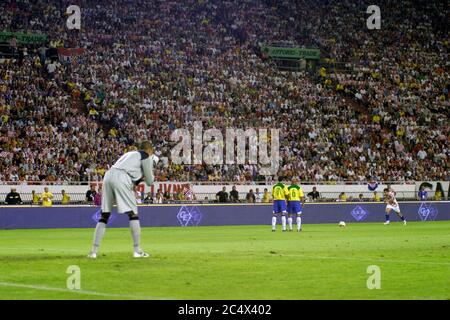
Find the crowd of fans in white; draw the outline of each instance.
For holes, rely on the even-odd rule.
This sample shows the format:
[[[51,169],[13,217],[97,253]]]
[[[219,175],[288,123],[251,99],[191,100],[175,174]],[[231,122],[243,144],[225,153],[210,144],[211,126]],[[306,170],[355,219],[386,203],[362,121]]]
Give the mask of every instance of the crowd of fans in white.
[[[0,181],[43,181],[54,182],[100,180],[105,171],[125,151],[141,140],[150,139],[164,159],[176,143],[170,141],[170,134],[177,128],[193,128],[193,121],[203,120],[203,128],[280,128],[280,170],[275,178],[299,176],[302,181],[366,181],[370,177],[378,181],[449,180],[449,131],[448,118],[449,96],[448,27],[445,3],[422,1],[378,1],[382,12],[381,30],[367,30],[364,2],[349,0],[338,1],[188,0],[157,1],[131,0],[64,1],[30,0],[15,1],[5,0],[0,5],[0,30],[39,32],[49,36],[48,46],[21,50],[21,59],[2,59],[0,65]],[[167,161],[168,165],[156,173],[158,181],[245,181],[262,179],[257,165],[175,165]],[[321,49],[323,66],[315,72],[280,72],[270,61],[260,56],[259,44],[280,41]],[[48,56],[49,48],[83,48],[84,52],[70,63],[55,61]],[[65,9],[71,4],[79,4],[82,10],[82,31],[67,30]]]

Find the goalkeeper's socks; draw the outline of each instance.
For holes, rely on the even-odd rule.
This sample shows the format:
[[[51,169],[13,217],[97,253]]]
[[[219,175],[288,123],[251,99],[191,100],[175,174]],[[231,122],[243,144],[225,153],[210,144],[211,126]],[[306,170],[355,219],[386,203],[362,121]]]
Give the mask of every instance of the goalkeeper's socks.
[[[297,231],[300,231],[301,229],[301,217],[297,217],[296,221],[297,223]]]
[[[293,230],[293,221],[292,217],[289,217],[288,220],[289,229],[292,230]]]
[[[276,225],[277,219],[274,215],[272,218],[272,230],[275,230],[276,229]]]
[[[282,230],[285,231],[286,229],[286,217],[284,216],[283,215],[281,219],[282,221]]]
[[[134,252],[139,253],[140,253],[141,249],[140,248],[140,235],[141,231],[140,224],[139,220],[130,220],[130,229],[133,240],[134,248]]]
[[[97,253],[99,247],[102,239],[104,235],[106,228],[106,224],[103,222],[98,222],[95,229],[94,236],[92,251],[92,253]]]

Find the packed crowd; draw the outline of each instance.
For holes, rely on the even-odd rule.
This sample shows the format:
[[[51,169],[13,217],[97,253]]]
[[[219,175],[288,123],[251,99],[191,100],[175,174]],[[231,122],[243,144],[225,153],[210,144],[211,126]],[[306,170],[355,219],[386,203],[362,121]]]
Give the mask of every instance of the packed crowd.
[[[192,129],[194,121],[202,120],[204,128],[280,128],[280,170],[275,178],[298,176],[304,181],[365,181],[370,178],[387,181],[424,180],[449,180],[448,71],[447,9],[443,2],[409,1],[379,1],[382,14],[382,30],[367,30],[365,21],[368,15],[362,1],[329,1],[319,4],[314,0],[292,1],[253,0],[249,1],[191,0],[157,1],[89,1],[6,0],[0,4],[0,30],[25,30],[47,34],[50,40],[46,47],[28,49],[19,60],[3,59],[0,68],[0,181],[43,181],[56,182],[98,180],[121,153],[134,147],[135,143],[144,139],[152,140],[165,165],[157,171],[158,180],[199,181],[243,181],[263,179],[258,165],[233,165],[211,166],[176,165],[170,162],[170,151],[176,143],[169,139],[175,128]],[[302,72],[281,72],[259,55],[259,44],[284,41],[321,49],[323,66],[316,76]],[[84,53],[69,63],[52,59],[45,54],[58,46],[85,49]],[[64,11],[71,4],[78,4],[82,10],[82,31],[67,30]]]

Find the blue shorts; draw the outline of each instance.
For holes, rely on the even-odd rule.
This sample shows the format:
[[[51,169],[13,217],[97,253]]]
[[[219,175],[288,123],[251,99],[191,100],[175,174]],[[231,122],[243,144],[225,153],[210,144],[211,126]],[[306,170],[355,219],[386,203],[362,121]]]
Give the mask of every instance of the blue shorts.
[[[287,212],[286,207],[286,201],[284,200],[274,200],[273,207],[273,212],[274,214],[279,213],[285,213]]]
[[[288,201],[287,209],[289,214],[301,214],[302,212],[302,206],[300,201]]]

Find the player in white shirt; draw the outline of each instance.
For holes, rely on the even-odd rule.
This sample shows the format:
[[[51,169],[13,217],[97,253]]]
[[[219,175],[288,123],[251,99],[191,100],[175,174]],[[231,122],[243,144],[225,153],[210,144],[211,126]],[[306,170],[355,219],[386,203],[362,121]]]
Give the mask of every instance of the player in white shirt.
[[[404,225],[406,225],[406,220],[402,214],[400,210],[399,205],[395,197],[396,194],[395,191],[389,188],[385,188],[384,191],[384,199],[387,205],[386,206],[386,214],[385,216],[386,220],[384,224],[386,225],[390,224],[390,214],[391,210],[393,210],[403,222]]]
[[[136,197],[134,192],[135,188],[140,182],[144,181],[147,185],[151,185],[154,181],[153,167],[160,161],[157,156],[153,154],[153,147],[149,141],[144,141],[139,151],[131,151],[124,154],[105,174],[103,181],[103,186],[101,216],[96,226],[92,249],[87,258],[95,259],[109,219],[115,204],[119,213],[127,214],[129,218],[129,223],[134,247],[133,258],[146,258],[150,255],[140,249],[140,223],[139,221]]]

